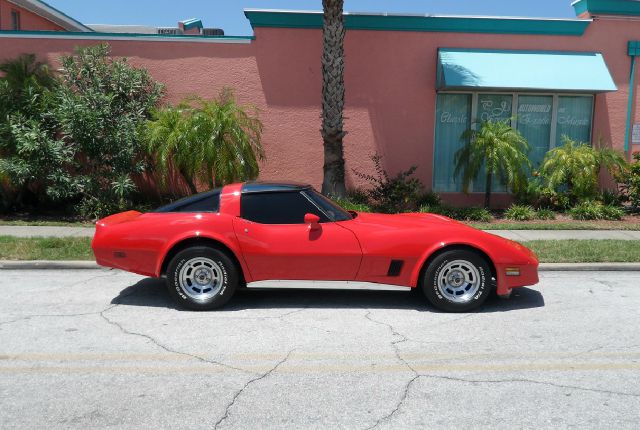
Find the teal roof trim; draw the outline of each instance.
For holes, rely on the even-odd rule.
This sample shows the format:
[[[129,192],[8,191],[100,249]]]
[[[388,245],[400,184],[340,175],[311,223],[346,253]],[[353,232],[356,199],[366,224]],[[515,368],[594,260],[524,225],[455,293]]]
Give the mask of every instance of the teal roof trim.
[[[345,13],[345,28],[349,30],[376,30],[399,31],[476,33],[553,35],[581,36],[589,25],[590,20],[492,17],[434,16]],[[288,28],[322,28],[322,12],[303,11],[245,10],[245,15],[250,21],[252,28],[263,27]]]
[[[203,27],[202,21],[199,19],[194,19],[196,18],[192,19],[181,21],[182,25],[183,24],[185,30],[188,30],[193,28],[197,28],[202,29]]]
[[[640,15],[640,2],[632,0],[578,0],[571,3],[577,16],[587,12],[593,15],[624,15],[633,16]]]
[[[54,38],[67,37],[72,38],[98,40],[101,38],[109,39],[110,38],[138,38],[145,39],[149,38],[158,39],[167,39],[204,40],[209,39],[232,40],[255,40],[255,36],[230,36],[226,35],[218,36],[193,35],[185,34],[157,34],[135,33],[120,33],[98,32],[78,32],[56,31],[26,31],[0,30],[0,36],[9,36],[20,37],[21,35],[28,36],[41,36],[43,39],[49,37]]]
[[[517,51],[461,49],[438,49],[438,88],[442,90],[499,90],[570,92],[580,92],[593,93],[618,90],[600,53],[586,52]]]

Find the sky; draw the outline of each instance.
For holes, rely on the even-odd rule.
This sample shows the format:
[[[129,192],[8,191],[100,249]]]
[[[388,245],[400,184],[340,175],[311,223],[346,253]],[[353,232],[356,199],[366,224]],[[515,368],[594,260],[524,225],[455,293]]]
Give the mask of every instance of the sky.
[[[189,18],[201,18],[205,27],[223,28],[226,35],[252,35],[252,30],[243,13],[243,8],[310,10],[321,10],[321,0],[107,0],[44,0],[49,4],[83,23],[90,24],[138,24],[156,26],[176,26],[178,21]],[[576,18],[569,0],[385,0],[345,0],[345,11],[358,12],[380,12],[430,14],[446,14]]]

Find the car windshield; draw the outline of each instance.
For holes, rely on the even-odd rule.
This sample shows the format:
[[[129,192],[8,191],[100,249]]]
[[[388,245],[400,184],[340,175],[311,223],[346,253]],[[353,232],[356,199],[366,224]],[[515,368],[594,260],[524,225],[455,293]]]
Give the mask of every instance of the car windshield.
[[[308,190],[304,192],[319,208],[327,214],[331,221],[345,221],[353,219],[353,216],[348,212],[343,209],[332,201],[321,194],[314,190]]]

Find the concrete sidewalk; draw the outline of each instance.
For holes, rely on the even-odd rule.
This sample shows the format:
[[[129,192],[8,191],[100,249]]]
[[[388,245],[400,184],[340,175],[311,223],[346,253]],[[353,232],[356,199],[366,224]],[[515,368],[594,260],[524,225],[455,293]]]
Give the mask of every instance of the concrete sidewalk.
[[[0,228],[0,236],[29,237],[92,237],[96,228],[93,227],[75,227],[53,226],[22,226],[2,225]]]
[[[517,241],[546,240],[566,240],[570,239],[585,240],[604,240],[608,239],[621,240],[640,240],[640,231],[614,230],[486,230],[486,232],[500,236],[509,239]]]
[[[546,240],[589,239],[601,240],[605,239],[624,240],[640,240],[640,231],[612,230],[487,230],[487,232],[516,241]],[[51,226],[0,226],[0,236],[31,237],[92,237],[94,232],[94,227],[73,227]]]

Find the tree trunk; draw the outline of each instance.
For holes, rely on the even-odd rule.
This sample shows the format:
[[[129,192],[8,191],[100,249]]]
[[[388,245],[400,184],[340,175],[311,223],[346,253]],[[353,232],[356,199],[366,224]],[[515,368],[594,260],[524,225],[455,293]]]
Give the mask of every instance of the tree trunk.
[[[197,194],[197,188],[192,178],[187,174],[183,171],[181,170],[180,172],[191,193],[193,194]]]
[[[484,205],[486,209],[490,209],[491,192],[492,182],[492,175],[491,173],[487,173],[486,177],[486,181],[485,196]]]
[[[323,8],[324,12],[323,31],[322,76],[323,80],[322,97],[322,127],[321,132],[324,148],[324,157],[322,193],[326,195],[337,197],[344,197],[346,193],[345,180],[345,167],[343,145],[343,138],[346,133],[343,130],[344,93],[344,49],[343,45],[345,33],[343,21],[343,10],[344,0],[323,0]]]

